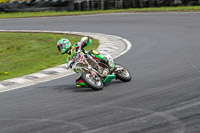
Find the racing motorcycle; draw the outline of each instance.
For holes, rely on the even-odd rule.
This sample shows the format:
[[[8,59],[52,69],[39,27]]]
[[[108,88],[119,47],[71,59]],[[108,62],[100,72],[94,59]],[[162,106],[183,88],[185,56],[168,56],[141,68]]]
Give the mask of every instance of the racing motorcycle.
[[[119,64],[115,63],[114,62],[112,56],[108,55],[103,55],[108,59],[109,63],[114,63],[114,68],[110,69],[111,68],[107,65],[106,64],[94,59],[90,54],[87,54],[83,55],[83,53],[79,50],[76,54],[73,59],[73,63],[72,63],[70,68],[74,69],[76,68],[78,73],[81,73],[81,78],[85,83],[86,85],[94,90],[102,90],[104,86],[104,84],[111,82],[114,79],[118,79],[124,82],[126,82],[130,81],[132,77],[130,73],[126,68]]]

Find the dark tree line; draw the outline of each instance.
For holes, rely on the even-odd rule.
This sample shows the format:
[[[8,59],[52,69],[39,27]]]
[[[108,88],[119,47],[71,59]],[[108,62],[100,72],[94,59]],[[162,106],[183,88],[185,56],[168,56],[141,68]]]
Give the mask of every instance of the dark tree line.
[[[171,6],[186,5],[200,5],[200,0],[89,0],[81,1],[77,0],[75,3],[75,10],[87,10],[104,9],[114,9],[131,8],[135,8],[152,7]]]
[[[21,1],[17,1],[5,3],[0,3],[0,12],[4,12],[33,11],[44,11],[51,10],[58,11],[62,11],[67,10],[65,11],[82,10],[93,10],[104,9],[102,10],[111,9],[116,9],[131,8],[135,8],[154,7],[173,6],[184,5],[200,5],[200,0],[25,0]]]

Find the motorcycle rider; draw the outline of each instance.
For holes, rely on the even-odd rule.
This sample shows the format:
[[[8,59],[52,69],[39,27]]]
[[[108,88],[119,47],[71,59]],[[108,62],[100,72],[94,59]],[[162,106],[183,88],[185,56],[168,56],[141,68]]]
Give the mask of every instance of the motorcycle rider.
[[[88,37],[82,37],[80,42],[77,42],[72,46],[71,42],[67,39],[65,38],[61,38],[63,39],[58,40],[57,45],[57,47],[60,53],[63,54],[67,54],[69,55],[66,61],[67,61],[66,68],[68,69],[73,62],[73,58],[78,50],[80,47],[80,49],[83,54],[83,55],[88,54],[89,54],[94,58],[97,60],[98,60],[108,65],[111,69],[114,68],[114,64],[108,62],[110,61],[106,58],[106,57],[101,54],[96,50],[93,50],[93,49],[88,52],[89,51],[84,50],[84,48],[91,45],[92,44],[92,40],[91,38],[87,36]],[[81,76],[80,75],[77,79],[76,77],[76,85],[77,87],[81,87],[86,86],[86,85],[81,78]],[[74,70],[76,73],[77,69],[77,68],[75,68]]]

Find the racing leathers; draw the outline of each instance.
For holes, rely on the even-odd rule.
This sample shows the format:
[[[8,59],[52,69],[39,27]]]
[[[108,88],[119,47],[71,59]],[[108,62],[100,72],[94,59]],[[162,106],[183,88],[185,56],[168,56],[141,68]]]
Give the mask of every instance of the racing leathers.
[[[91,44],[91,40],[90,43],[84,44],[80,42],[75,43],[72,47],[71,51],[66,54],[69,54],[69,58],[68,56],[67,61],[66,68],[69,69],[67,68],[72,67],[73,61],[73,57],[77,54],[75,53],[79,50],[82,50],[80,51],[84,54],[82,55],[90,54],[94,59],[104,63],[108,65],[111,68],[115,67],[113,66],[115,65],[111,63],[110,65],[108,58],[101,54],[96,50],[92,49],[88,51],[87,52],[84,48],[90,45]],[[76,78],[76,85],[77,87],[81,87],[86,86],[86,85],[81,78],[81,74],[80,76]],[[75,71],[73,72],[77,72],[77,68],[72,69]]]

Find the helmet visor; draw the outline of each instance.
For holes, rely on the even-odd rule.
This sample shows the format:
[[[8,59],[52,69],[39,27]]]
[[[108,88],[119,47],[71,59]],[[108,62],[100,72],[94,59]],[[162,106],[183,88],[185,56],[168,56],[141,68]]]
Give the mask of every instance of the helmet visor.
[[[66,44],[61,44],[57,45],[57,47],[60,53],[61,51],[62,53],[62,48],[63,50],[66,46]]]

